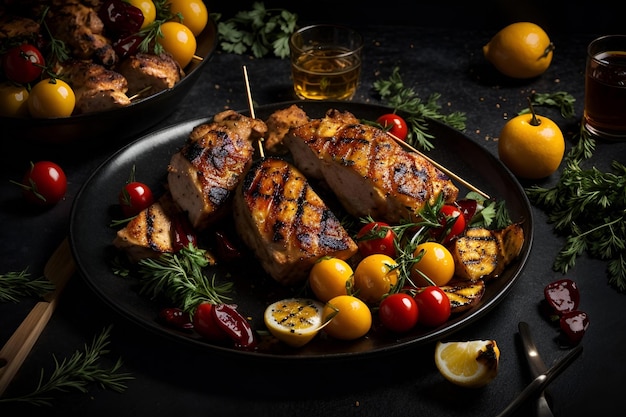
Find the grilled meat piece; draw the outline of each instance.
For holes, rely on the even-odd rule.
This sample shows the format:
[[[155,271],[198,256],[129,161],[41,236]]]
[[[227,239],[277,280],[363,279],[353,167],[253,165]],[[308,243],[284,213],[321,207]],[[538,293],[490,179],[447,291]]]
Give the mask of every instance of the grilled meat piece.
[[[51,31],[56,38],[65,42],[74,57],[78,59],[92,59],[108,68],[112,68],[118,62],[118,58],[113,48],[110,40],[103,35],[104,25],[94,9],[79,3],[69,3],[51,9],[46,16],[46,21]]]
[[[76,98],[74,114],[80,114],[100,111],[127,106],[130,102],[129,98],[126,94],[127,89],[127,80],[120,74],[104,67],[91,61],[82,61],[73,60],[56,66],[57,74],[68,82],[73,88]]]
[[[357,253],[357,246],[332,212],[310,186],[304,175],[293,166],[282,159],[274,158],[268,158],[256,161],[235,193],[233,215],[236,228],[243,241],[251,248],[267,273],[284,286],[304,281],[314,263],[323,256],[332,256],[345,260]]]
[[[39,23],[32,19],[27,17],[18,16],[10,14],[2,14],[0,17],[0,41],[4,41],[9,39],[29,41],[32,42],[38,37],[40,29]]]
[[[156,257],[163,253],[169,253],[174,251],[174,237],[172,223],[173,213],[178,209],[173,202],[170,195],[166,193],[163,197],[141,212],[135,217],[122,229],[118,231],[113,242],[114,246],[125,251],[129,259],[135,262],[141,259],[151,257]]]
[[[358,119],[348,112],[343,113],[331,108],[324,117],[291,129],[284,140],[294,159],[294,164],[302,171],[311,177],[324,180],[333,191],[344,208],[355,217],[368,216],[394,224],[403,219],[415,220],[417,212],[423,208],[427,202],[433,204],[441,193],[445,202],[453,202],[458,194],[458,189],[447,176],[418,154],[406,151],[385,132],[375,127],[358,123]]]
[[[143,53],[137,53],[136,55],[123,59],[116,70],[125,77],[128,83],[128,96],[140,95],[142,97],[147,97],[160,91],[172,88],[184,77],[184,73],[177,61],[168,53],[163,53],[159,55]]]
[[[226,212],[232,202],[232,194],[251,164],[254,151],[251,141],[264,135],[267,128],[262,121],[243,116],[231,110],[214,115],[213,122],[197,126],[192,131],[188,139],[181,149],[172,156],[168,169],[168,185],[174,199],[181,209],[187,213],[192,226],[196,229],[204,229]]]
[[[283,139],[290,129],[304,124],[309,122],[310,120],[306,113],[299,107],[295,103],[287,108],[278,110],[272,113],[265,122],[268,128],[268,132],[264,144],[265,149],[270,152],[276,154],[284,154],[288,151],[283,143]]]

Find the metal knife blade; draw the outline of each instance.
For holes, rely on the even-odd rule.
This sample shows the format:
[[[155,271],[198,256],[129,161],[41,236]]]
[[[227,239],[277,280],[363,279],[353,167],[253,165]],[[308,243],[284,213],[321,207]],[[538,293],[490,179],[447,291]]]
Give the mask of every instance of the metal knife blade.
[[[530,332],[530,326],[525,322],[520,322],[518,325],[519,332],[524,349],[524,351],[532,376],[536,377],[546,371],[547,367],[540,356]]]

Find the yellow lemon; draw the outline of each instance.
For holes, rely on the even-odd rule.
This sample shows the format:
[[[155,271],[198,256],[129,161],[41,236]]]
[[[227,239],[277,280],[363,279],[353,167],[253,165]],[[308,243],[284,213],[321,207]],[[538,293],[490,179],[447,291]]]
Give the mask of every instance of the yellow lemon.
[[[483,47],[483,53],[486,59],[499,71],[505,75],[514,78],[523,79],[532,78],[540,75],[547,70],[553,57],[554,46],[545,31],[539,26],[530,22],[517,22],[503,28]]]
[[[498,144],[498,154],[501,161],[518,177],[528,179],[539,179],[547,177],[558,169],[563,158],[565,149],[565,140],[559,127],[549,118],[533,114],[523,114],[515,117],[506,123],[500,133]]]
[[[435,364],[442,375],[449,381],[459,386],[476,388],[484,386],[493,380],[497,375],[499,362],[500,352],[495,340],[475,340],[471,341],[438,342],[435,348]]]
[[[324,308],[324,304],[316,300],[301,298],[290,298],[275,302],[268,306],[264,313],[264,323],[273,336],[287,344],[293,347],[300,347],[306,344],[312,340],[323,326],[322,314]]]

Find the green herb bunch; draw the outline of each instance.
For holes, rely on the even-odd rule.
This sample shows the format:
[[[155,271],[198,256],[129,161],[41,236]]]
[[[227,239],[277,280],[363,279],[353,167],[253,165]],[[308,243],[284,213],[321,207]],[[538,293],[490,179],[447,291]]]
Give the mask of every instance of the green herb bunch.
[[[267,9],[263,2],[255,2],[251,10],[238,12],[234,17],[219,22],[221,15],[216,13],[211,15],[218,24],[217,29],[221,47],[223,51],[240,55],[250,52],[258,59],[272,53],[275,57],[284,58],[289,56],[289,38],[296,28],[298,15],[281,8],[273,9]]]
[[[36,296],[40,296],[48,292],[53,291],[55,287],[53,283],[43,276],[33,279],[27,269],[23,269],[25,270],[8,272],[4,274],[0,274],[0,302],[19,302],[21,297]]]
[[[373,85],[374,89],[381,97],[384,103],[390,106],[397,112],[402,112],[409,127],[409,130],[406,141],[417,148],[426,151],[433,149],[434,145],[431,141],[435,137],[428,132],[428,119],[437,120],[453,128],[463,131],[465,127],[466,115],[461,112],[456,112],[445,114],[441,112],[442,107],[438,102],[441,97],[440,93],[433,93],[426,101],[422,100],[412,88],[405,86],[400,75],[398,67],[394,67],[389,78],[385,80],[376,80]]]
[[[103,368],[99,363],[101,358],[109,352],[107,348],[111,329],[110,325],[94,338],[90,346],[86,345],[83,352],[77,351],[69,358],[60,362],[54,356],[55,370],[45,382],[43,370],[37,386],[31,393],[20,396],[0,399],[0,403],[17,402],[31,403],[40,406],[52,406],[53,392],[68,392],[71,388],[86,394],[90,385],[95,383],[105,389],[110,389],[122,393],[126,388],[125,382],[134,379],[129,373],[119,373],[122,363],[119,358],[111,368]]]

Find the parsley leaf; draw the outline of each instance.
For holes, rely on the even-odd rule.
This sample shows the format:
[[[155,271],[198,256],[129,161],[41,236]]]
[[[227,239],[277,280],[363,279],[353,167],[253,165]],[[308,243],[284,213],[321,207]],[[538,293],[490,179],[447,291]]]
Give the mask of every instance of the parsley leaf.
[[[281,8],[266,8],[263,2],[255,2],[251,10],[238,12],[235,16],[224,21],[218,21],[222,18],[220,14],[212,14],[213,19],[218,23],[218,35],[221,47],[224,52],[239,54],[251,52],[257,59],[271,54],[280,58],[285,58],[289,56],[289,38],[297,26],[297,15]]]

